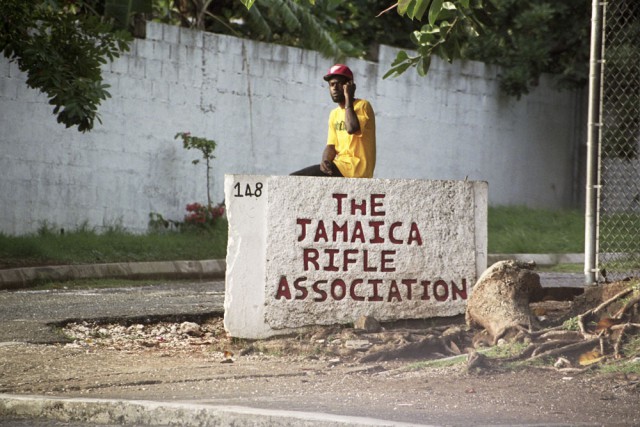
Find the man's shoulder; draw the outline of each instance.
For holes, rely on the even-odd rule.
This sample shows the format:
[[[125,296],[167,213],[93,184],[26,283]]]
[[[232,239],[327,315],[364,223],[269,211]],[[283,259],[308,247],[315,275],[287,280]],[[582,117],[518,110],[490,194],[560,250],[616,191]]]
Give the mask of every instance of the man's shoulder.
[[[355,100],[354,105],[354,109],[359,110],[364,110],[370,112],[368,113],[373,113],[373,108],[371,104],[368,100],[359,98]]]

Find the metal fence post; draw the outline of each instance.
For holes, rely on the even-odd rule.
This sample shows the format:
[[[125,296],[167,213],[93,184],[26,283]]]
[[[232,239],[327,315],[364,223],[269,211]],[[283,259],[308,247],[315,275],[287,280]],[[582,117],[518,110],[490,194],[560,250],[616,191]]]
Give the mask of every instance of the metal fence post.
[[[599,176],[598,172],[599,158],[599,150],[601,131],[602,52],[602,6],[599,0],[592,0],[591,36],[589,78],[588,112],[586,191],[585,222],[585,262],[584,266],[585,284],[594,284],[597,280],[597,273],[598,202]]]

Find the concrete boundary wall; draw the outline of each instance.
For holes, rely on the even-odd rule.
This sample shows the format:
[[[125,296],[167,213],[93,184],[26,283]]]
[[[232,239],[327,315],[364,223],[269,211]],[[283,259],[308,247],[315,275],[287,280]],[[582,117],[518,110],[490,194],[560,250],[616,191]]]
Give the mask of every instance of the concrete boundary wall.
[[[214,163],[212,192],[217,203],[223,200],[223,174],[283,175],[318,161],[325,143],[328,113],[333,106],[321,77],[333,62],[310,51],[151,23],[147,25],[147,39],[134,41],[131,52],[104,68],[112,97],[100,106],[101,123],[85,135],[57,124],[46,96],[25,86],[26,76],[4,58],[0,58],[0,232],[15,234],[33,232],[44,223],[69,230],[84,224],[100,229],[118,225],[137,232],[145,232],[151,211],[178,221],[184,216],[186,203],[206,201],[204,165],[191,165],[198,153],[184,150],[173,135],[184,130],[219,142]],[[398,78],[382,80],[397,50],[382,46],[379,63],[357,60],[347,61],[355,73],[359,96],[370,100],[376,112],[378,131],[378,164],[374,177],[391,179],[480,180],[490,183],[489,204],[523,204],[539,207],[566,207],[574,198],[576,153],[581,142],[581,107],[576,93],[556,93],[545,80],[529,95],[518,100],[499,94],[496,68],[471,61],[450,65],[435,60],[428,78],[419,78],[413,70]]]

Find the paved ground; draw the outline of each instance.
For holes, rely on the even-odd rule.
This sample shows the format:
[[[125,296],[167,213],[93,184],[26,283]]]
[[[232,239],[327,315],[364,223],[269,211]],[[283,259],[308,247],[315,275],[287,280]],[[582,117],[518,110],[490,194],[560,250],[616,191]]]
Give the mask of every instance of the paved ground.
[[[105,319],[193,320],[222,314],[224,282],[218,280],[181,283],[160,281],[152,286],[84,291],[0,291],[0,369],[4,377],[0,381],[0,411],[0,425],[56,427],[67,421],[74,427],[82,425],[244,425],[338,426],[377,425],[640,425],[640,397],[627,379],[615,377],[605,379],[546,370],[494,372],[486,375],[469,375],[459,368],[413,369],[404,361],[358,364],[345,357],[327,358],[283,354],[238,356],[233,364],[222,364],[218,356],[206,351],[193,351],[168,355],[160,351],[124,352],[113,349],[70,348],[62,345],[41,345],[61,341],[61,336],[47,325],[75,319]],[[542,274],[543,286],[582,285],[583,275]],[[41,421],[38,417],[58,418],[64,421]],[[28,417],[29,421],[16,419],[17,415]]]
[[[105,319],[140,318],[144,320],[161,319],[175,321],[189,320],[223,314],[224,290],[224,281],[164,282],[160,281],[152,286],[106,289],[80,290],[76,291],[64,290],[38,291],[26,289],[10,292],[0,292],[0,324],[0,342],[14,341],[36,343],[47,343],[60,342],[61,336],[49,325],[79,319]]]

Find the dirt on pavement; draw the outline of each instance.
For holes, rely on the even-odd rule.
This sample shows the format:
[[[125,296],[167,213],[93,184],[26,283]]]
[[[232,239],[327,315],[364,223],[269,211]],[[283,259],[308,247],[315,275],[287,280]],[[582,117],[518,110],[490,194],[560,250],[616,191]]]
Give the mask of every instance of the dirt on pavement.
[[[297,335],[257,341],[238,340],[225,337],[220,317],[198,324],[190,322],[122,325],[103,325],[84,322],[69,325],[61,332],[72,339],[66,344],[44,345],[3,343],[0,347],[0,393],[52,396],[183,401],[362,416],[402,422],[447,425],[640,425],[640,378],[634,373],[603,374],[590,369],[566,368],[560,369],[547,365],[520,367],[510,364],[482,364],[476,369],[468,369],[465,355],[458,356],[457,363],[448,367],[452,353],[463,352],[470,339],[460,318],[443,325],[423,324],[400,324],[373,333],[346,327],[314,327]],[[419,343],[429,336],[436,338],[446,337],[447,347],[437,347],[420,357],[411,354],[412,343]],[[447,361],[427,367],[426,359],[443,359]]]

